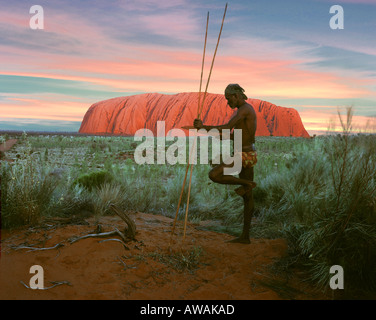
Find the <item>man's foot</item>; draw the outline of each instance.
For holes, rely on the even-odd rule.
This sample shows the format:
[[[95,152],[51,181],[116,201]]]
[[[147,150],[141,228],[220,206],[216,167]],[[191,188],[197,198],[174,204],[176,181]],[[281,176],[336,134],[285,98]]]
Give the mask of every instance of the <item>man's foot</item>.
[[[249,238],[241,237],[233,239],[225,242],[230,243],[235,243],[246,244],[250,244],[251,242]]]
[[[236,189],[235,188],[235,192],[239,195],[242,196],[246,195],[249,192],[254,188],[255,188],[257,184],[256,183],[252,181],[251,183],[250,181],[250,184],[246,186],[242,186]]]

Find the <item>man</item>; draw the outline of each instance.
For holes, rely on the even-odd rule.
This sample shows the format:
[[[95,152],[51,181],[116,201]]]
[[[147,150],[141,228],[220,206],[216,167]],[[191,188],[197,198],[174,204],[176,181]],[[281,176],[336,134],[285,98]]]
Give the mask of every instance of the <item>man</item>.
[[[213,168],[209,173],[209,178],[213,181],[217,183],[235,185],[242,185],[235,190],[239,195],[243,196],[244,202],[244,221],[242,235],[228,242],[250,244],[249,232],[251,219],[253,214],[254,205],[252,189],[257,185],[253,182],[254,174],[253,166],[257,163],[257,154],[255,148],[255,135],[257,124],[256,114],[252,106],[246,102],[247,97],[244,93],[244,89],[237,84],[229,84],[225,90],[225,97],[229,106],[233,109],[238,109],[236,114],[230,120],[227,124],[216,126],[212,126],[204,125],[200,119],[194,119],[194,128],[201,129],[210,130],[214,128],[220,132],[224,129],[241,129],[242,135],[242,150],[234,150],[234,153],[241,152],[242,160],[242,168],[238,178],[231,175],[224,175],[224,168],[233,166],[233,164],[226,164],[222,162]],[[230,137],[233,139],[233,135]]]

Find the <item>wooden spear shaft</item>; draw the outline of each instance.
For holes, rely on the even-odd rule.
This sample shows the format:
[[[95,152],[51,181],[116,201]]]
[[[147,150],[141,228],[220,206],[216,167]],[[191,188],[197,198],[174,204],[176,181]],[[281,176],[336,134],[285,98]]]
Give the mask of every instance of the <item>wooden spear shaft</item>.
[[[184,190],[188,172],[188,170],[190,167],[190,158],[191,158],[193,154],[193,150],[194,150],[197,137],[196,136],[193,144],[188,162],[186,169],[182,187],[176,212],[172,231],[171,236],[174,234],[179,210]],[[192,164],[191,166],[191,172],[192,170]],[[189,196],[188,194],[188,198],[189,200]],[[190,190],[189,193],[190,195]]]
[[[201,107],[199,106],[198,114],[197,118],[200,119],[201,113],[205,100],[209,84],[212,71],[217,51],[219,44],[222,31],[225,18],[228,4],[226,2],[226,4],[223,17],[219,34],[216,46],[211,65],[210,71],[206,85],[203,101]],[[189,183],[187,199],[187,203],[185,217],[184,229],[183,240],[184,242],[186,235],[187,219],[188,215],[189,203],[191,187],[192,176],[193,168],[193,164],[191,164],[190,178]],[[195,134],[195,143],[197,138]]]
[[[183,194],[186,182],[188,171],[190,167],[190,160],[192,156],[196,141],[196,137],[189,157],[188,162],[186,169],[182,187],[177,208],[173,225],[172,233],[171,235],[175,234],[174,233],[178,215]],[[202,82],[204,65],[206,49],[209,18],[209,11],[207,14],[207,19],[205,37],[203,53],[202,62],[201,72],[200,83],[199,91],[198,106],[198,111],[200,107],[201,98],[200,100]],[[191,172],[192,170],[192,165],[191,167]],[[189,200],[189,196],[188,194],[188,198]],[[189,192],[190,194],[190,189]]]
[[[202,64],[200,82],[199,92],[198,101],[198,118],[200,117],[200,113],[199,113],[201,102],[201,93],[202,83],[204,64],[206,50],[207,38],[209,19],[209,11],[207,14],[207,20],[205,38],[204,47],[202,60]]]
[[[185,215],[184,230],[183,237],[183,241],[185,240],[187,224],[188,213],[189,207],[189,202],[191,189],[191,185],[193,169],[193,160],[192,163],[190,166],[190,176],[188,189],[187,202]],[[195,134],[195,139],[193,145],[192,150],[195,149],[196,139],[197,141],[197,137]]]
[[[205,39],[203,56],[201,72],[200,85],[198,104],[198,114],[197,118],[200,119],[201,114],[207,93],[208,88],[210,80],[215,59],[220,40],[221,35],[226,14],[228,4],[226,3],[225,9],[217,42],[214,54],[212,60],[211,66],[206,86],[203,100],[201,105],[201,91],[203,72],[204,63],[206,47],[207,37],[208,24],[209,20],[209,13],[208,11]],[[177,209],[173,226],[172,235],[174,232],[177,218],[185,185],[188,171],[190,166],[190,176],[189,183],[185,216],[184,230],[183,241],[185,240],[189,203],[191,187],[192,176],[193,168],[193,163],[191,164],[189,160],[188,162],[182,188]],[[191,152],[190,158],[191,157],[196,143],[197,137],[196,135]]]
[[[220,40],[223,27],[228,5],[226,2],[226,4],[223,17],[219,34],[215,50],[213,57],[211,66],[207,82],[203,100],[201,107],[199,107],[198,114],[198,119],[200,119],[201,114],[205,100],[207,93],[208,88],[211,76],[214,63],[216,55]]]

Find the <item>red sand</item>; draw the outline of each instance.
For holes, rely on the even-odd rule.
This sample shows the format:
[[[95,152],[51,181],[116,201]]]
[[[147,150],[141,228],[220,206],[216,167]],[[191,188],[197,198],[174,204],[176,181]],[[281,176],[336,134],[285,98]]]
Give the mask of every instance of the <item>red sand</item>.
[[[11,140],[7,140],[5,143],[1,143],[0,146],[0,151],[5,152],[10,150],[14,145],[17,141],[17,139],[9,139]]]
[[[98,242],[108,238],[90,238],[71,243],[67,240],[72,237],[92,233],[95,228],[94,219],[88,219],[89,225],[71,225],[60,226],[50,222],[34,228],[24,228],[14,231],[5,231],[2,235],[2,253],[0,263],[0,299],[113,299],[162,300],[213,299],[220,300],[277,299],[322,299],[326,297],[313,295],[313,290],[307,284],[303,284],[296,275],[289,279],[281,274],[275,276],[268,267],[286,254],[287,246],[285,240],[252,239],[251,245],[225,243],[233,237],[228,235],[209,231],[200,230],[198,225],[188,224],[186,240],[182,243],[182,226],[180,221],[173,243],[169,246],[172,227],[172,219],[166,217],[141,213],[131,215],[137,226],[136,240],[128,243],[129,250],[125,249],[121,243],[114,241]],[[158,257],[166,257],[173,252],[188,252],[199,246],[202,250],[197,269],[180,271],[165,263],[159,261]],[[52,281],[68,281],[70,285],[65,284],[46,290],[34,290],[26,288],[21,281],[28,285],[32,275],[28,271],[33,264],[43,266],[45,287],[49,287]],[[124,222],[116,216],[101,217],[100,222],[104,228],[103,232],[112,231],[115,227],[121,230],[125,227]],[[12,246],[52,247],[61,242],[65,245],[54,250],[28,252],[28,249],[13,250]],[[268,285],[272,280],[282,284],[284,289],[273,289]]]
[[[129,250],[125,249],[121,243],[114,241],[100,242],[105,238],[90,238],[71,243],[67,239],[92,233],[95,227],[94,219],[88,219],[89,225],[79,225],[71,224],[62,226],[56,221],[46,222],[37,227],[23,228],[13,231],[3,231],[1,235],[0,282],[0,300],[33,299],[78,299],[179,300],[213,299],[217,300],[282,299],[325,299],[325,296],[315,294],[308,284],[301,282],[297,274],[289,278],[282,274],[274,275],[268,267],[285,255],[287,250],[287,245],[284,239],[269,240],[265,239],[253,239],[250,245],[225,243],[231,236],[214,232],[200,230],[198,225],[188,224],[186,239],[183,244],[181,222],[171,244],[172,219],[166,217],[140,213],[132,215],[137,225],[136,241],[128,243]],[[166,263],[173,253],[181,253],[186,257],[197,248],[201,249],[198,267],[193,270],[179,270]],[[21,281],[27,285],[33,275],[28,272],[33,265],[43,266],[45,287],[50,287],[54,281],[64,281],[69,283],[45,290],[34,290],[26,288]],[[104,217],[99,220],[105,231],[124,228],[124,223],[119,217]],[[49,248],[59,243],[65,244],[57,249],[42,251],[31,251],[27,249],[13,249],[18,246],[32,246],[36,248]],[[14,139],[0,145],[0,151],[7,151],[18,141]]]

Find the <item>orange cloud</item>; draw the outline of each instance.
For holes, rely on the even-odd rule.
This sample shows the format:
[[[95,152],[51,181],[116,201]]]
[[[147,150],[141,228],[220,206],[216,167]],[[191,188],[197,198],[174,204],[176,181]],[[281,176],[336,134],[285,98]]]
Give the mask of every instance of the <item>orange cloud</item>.
[[[318,72],[300,69],[296,66],[301,61],[263,60],[252,60],[236,57],[220,57],[218,61],[217,69],[215,71],[216,79],[222,83],[222,86],[229,82],[238,82],[256,97],[271,96],[294,98],[334,98],[352,98],[366,95],[370,93],[360,86],[353,87],[356,80],[349,78],[341,78],[329,72]]]
[[[4,103],[0,104],[0,111],[1,119],[23,118],[38,119],[63,120],[70,121],[82,121],[84,115],[89,106],[79,102],[65,101],[60,98],[55,100],[51,96],[51,99],[42,100],[38,99],[18,98],[11,98],[8,103]]]
[[[308,110],[299,111],[300,116],[302,120],[303,124],[307,131],[326,131],[330,128],[336,131],[341,131],[341,128],[336,106],[306,106]],[[352,129],[356,132],[376,132],[376,118],[356,115],[353,115],[352,120]],[[340,110],[341,115],[343,119],[346,119],[345,110]]]
[[[150,59],[119,59],[115,61],[92,59],[81,57],[62,57],[48,68],[44,68],[39,72],[6,71],[2,74],[42,77],[58,79],[82,81],[98,85],[106,86],[110,90],[144,92],[148,91],[157,92],[175,92],[197,91],[199,82],[200,68],[200,54],[177,52],[175,56],[172,52],[167,52],[165,57],[159,49],[155,52],[149,48]],[[213,71],[209,91],[215,93],[222,93],[227,83],[238,82],[249,92],[252,97],[259,98],[270,96],[297,98],[351,98],[370,95],[361,82],[351,78],[341,78],[328,72],[318,72],[298,69],[295,61],[260,61],[230,56],[217,58]],[[205,69],[203,82],[205,87],[209,70],[209,61]],[[54,73],[48,70],[59,70]],[[46,59],[50,65],[50,59]]]

